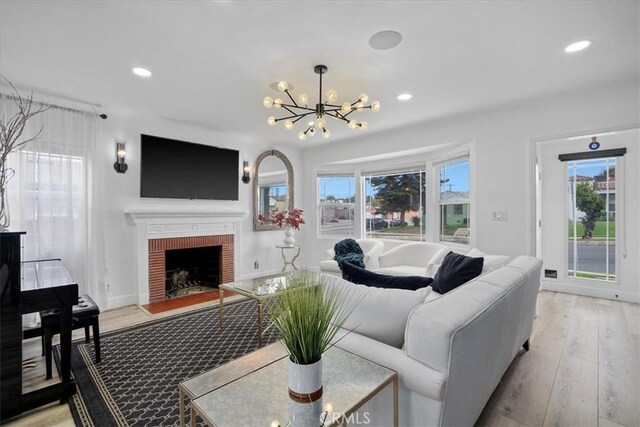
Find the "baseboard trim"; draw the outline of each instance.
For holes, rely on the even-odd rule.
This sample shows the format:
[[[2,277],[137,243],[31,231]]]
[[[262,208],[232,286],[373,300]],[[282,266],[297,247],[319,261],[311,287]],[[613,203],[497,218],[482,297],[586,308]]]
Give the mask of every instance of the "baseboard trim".
[[[623,291],[609,287],[600,289],[590,287],[586,287],[583,285],[576,285],[545,280],[541,280],[541,289],[546,290],[554,291],[605,299],[635,303],[640,303],[640,294]]]
[[[112,309],[122,307],[129,305],[133,305],[138,304],[138,294],[131,294],[122,296],[108,298],[107,303],[107,309]]]

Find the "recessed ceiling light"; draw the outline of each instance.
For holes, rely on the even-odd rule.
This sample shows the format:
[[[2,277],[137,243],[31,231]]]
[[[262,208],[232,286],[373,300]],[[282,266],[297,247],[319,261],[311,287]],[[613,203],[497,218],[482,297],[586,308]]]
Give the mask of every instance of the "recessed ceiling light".
[[[371,36],[369,40],[369,44],[373,49],[380,50],[386,50],[391,49],[398,45],[402,41],[402,36],[399,32],[388,30],[384,31],[381,31]]]
[[[408,93],[401,93],[403,94],[399,94],[397,97],[398,100],[405,101],[409,100],[412,98],[412,94]]]
[[[132,70],[133,73],[139,76],[144,77],[150,77],[152,74],[149,70],[144,68],[138,67],[134,67]]]
[[[590,41],[592,40],[582,40],[573,43],[569,45],[565,48],[565,52],[570,53],[572,53],[580,51],[590,46],[592,42]]]

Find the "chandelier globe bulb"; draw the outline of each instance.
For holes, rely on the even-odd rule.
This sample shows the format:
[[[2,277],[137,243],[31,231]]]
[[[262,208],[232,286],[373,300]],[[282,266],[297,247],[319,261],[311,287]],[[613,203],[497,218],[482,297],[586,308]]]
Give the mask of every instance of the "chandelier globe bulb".
[[[289,119],[284,122],[284,126],[287,130],[291,130],[294,126],[294,124],[292,120]]]
[[[280,98],[276,98],[273,102],[273,106],[276,108],[281,108],[283,103],[283,100]]]
[[[344,114],[349,113],[352,109],[351,104],[348,102],[343,102],[341,106],[341,112]]]
[[[322,117],[318,117],[315,121],[315,126],[320,129],[324,128],[326,124],[326,122],[324,118]]]
[[[368,102],[368,95],[365,93],[363,93],[359,95],[359,101],[363,103],[363,104],[367,102]]]
[[[368,123],[366,121],[362,121],[364,122],[361,122],[359,126],[360,126],[360,129],[364,131],[368,129]]]
[[[301,140],[306,140],[306,136],[305,132],[301,131],[298,134],[298,138]]]
[[[277,86],[278,90],[282,92],[284,92],[288,90],[288,83],[285,81],[280,81]]]
[[[329,130],[325,128],[323,128],[322,133],[324,138],[326,139],[330,138],[331,134]]]
[[[338,98],[338,92],[332,89],[326,92],[326,101],[330,103],[334,103],[336,102]]]
[[[307,94],[303,93],[301,93],[298,97],[298,102],[303,105],[308,105],[308,101],[309,99]]]
[[[270,96],[266,96],[263,100],[263,105],[267,108],[272,108],[274,104],[274,100]]]
[[[348,121],[348,127],[351,129],[355,129],[358,125],[358,123],[354,120],[353,119]]]
[[[380,102],[378,101],[373,101],[371,105],[371,108],[373,112],[378,112],[380,109]]]
[[[276,118],[274,116],[270,116],[267,121],[269,125],[274,126],[276,123]]]

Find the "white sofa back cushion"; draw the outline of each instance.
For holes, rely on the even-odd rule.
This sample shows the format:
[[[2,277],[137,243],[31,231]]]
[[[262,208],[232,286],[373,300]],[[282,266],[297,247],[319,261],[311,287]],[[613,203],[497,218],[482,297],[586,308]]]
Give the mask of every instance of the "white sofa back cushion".
[[[434,256],[439,255],[442,250],[447,248],[440,244],[425,242],[414,242],[402,244],[390,250],[379,257],[380,271],[391,267],[404,266],[409,266],[420,267],[423,271],[420,275],[426,275],[426,270],[427,266],[432,260]]]
[[[488,255],[476,248],[474,248],[466,254],[466,256],[473,257],[484,257],[484,262],[482,272],[481,274],[484,274],[494,270],[507,264],[512,257],[500,255]]]
[[[421,288],[415,291],[396,289],[379,288],[356,284],[334,276],[331,280],[327,280],[327,286],[336,286],[344,288],[346,293],[351,293],[356,300],[362,298],[343,326],[347,330],[353,330],[359,334],[366,336],[394,347],[399,348],[403,347],[406,324],[409,313],[417,306],[423,304],[427,296],[431,291],[430,287]]]

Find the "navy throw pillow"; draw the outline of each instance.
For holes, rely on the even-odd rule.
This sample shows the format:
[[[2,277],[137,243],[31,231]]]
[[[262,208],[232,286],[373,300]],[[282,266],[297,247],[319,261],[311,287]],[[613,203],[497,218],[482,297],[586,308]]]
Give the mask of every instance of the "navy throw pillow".
[[[349,263],[341,263],[342,274],[342,278],[356,284],[360,284],[373,287],[384,288],[402,289],[407,290],[415,290],[429,286],[434,279],[422,276],[395,276],[378,274]]]
[[[444,257],[441,265],[433,278],[432,289],[440,294],[444,294],[469,281],[480,275],[482,271],[484,261],[483,257],[474,258],[455,253],[451,251]]]

